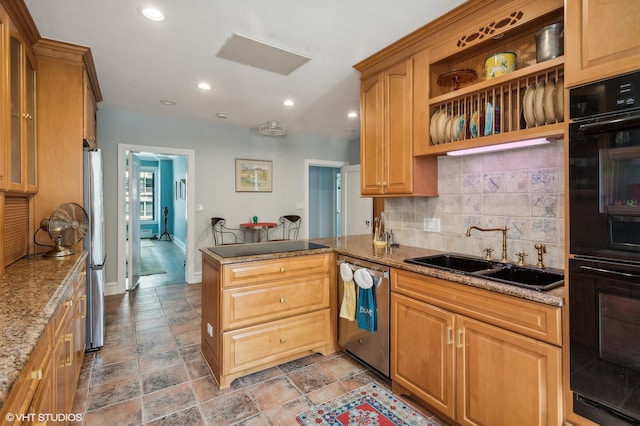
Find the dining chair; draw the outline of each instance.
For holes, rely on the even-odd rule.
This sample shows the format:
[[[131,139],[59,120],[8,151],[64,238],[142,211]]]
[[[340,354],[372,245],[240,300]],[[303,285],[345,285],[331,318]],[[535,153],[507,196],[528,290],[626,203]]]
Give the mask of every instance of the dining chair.
[[[211,217],[211,224],[214,238],[214,242],[216,246],[220,245],[235,244],[244,243],[244,230],[237,228],[229,228],[225,226],[226,221],[224,218],[216,217]]]
[[[267,235],[268,241],[297,240],[301,222],[301,217],[297,215],[284,215],[279,218],[279,225],[276,227],[268,230]]]

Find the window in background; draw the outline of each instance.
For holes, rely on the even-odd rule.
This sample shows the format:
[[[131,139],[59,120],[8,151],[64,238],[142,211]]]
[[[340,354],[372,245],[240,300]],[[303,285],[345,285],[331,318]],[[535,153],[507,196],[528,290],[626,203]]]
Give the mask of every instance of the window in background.
[[[155,220],[156,190],[156,168],[152,169],[141,170],[139,179],[140,185],[140,221],[151,221]]]
[[[158,182],[158,167],[143,167],[140,172],[139,177],[139,211],[140,213],[139,218],[141,222],[154,222],[157,220],[156,215],[157,208],[158,190],[157,186]],[[126,199],[126,219],[129,220],[129,176],[127,171],[125,175]]]

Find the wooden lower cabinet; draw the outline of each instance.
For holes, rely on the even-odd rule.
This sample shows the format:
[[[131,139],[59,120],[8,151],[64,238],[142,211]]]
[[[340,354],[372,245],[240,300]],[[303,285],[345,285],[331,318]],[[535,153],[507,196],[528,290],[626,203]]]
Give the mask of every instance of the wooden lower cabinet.
[[[460,425],[562,425],[561,348],[471,317],[468,310],[464,315],[403,294],[403,280],[408,280],[411,286],[421,279],[425,290],[425,299],[430,299],[428,291],[431,278],[403,271],[392,276],[392,284],[395,290],[391,297],[392,383],[394,392],[413,395],[441,414]],[[458,284],[450,283],[454,290],[451,294],[452,302],[463,298],[455,292],[455,287],[465,287]],[[510,297],[496,294],[496,298],[506,298],[505,303],[509,303]],[[463,311],[467,307],[461,303]]]
[[[326,353],[336,352],[336,290],[330,283],[335,281],[335,255],[330,253],[298,256],[266,260],[223,264],[203,253],[202,293],[202,353],[220,388],[227,388],[235,378],[317,352]]]
[[[223,356],[225,360],[223,371],[224,375],[232,375],[237,372],[242,372],[248,369],[261,366],[266,362],[278,362],[282,359],[297,355],[302,351],[312,350],[326,345],[330,338],[329,328],[330,318],[330,309],[323,309],[318,311],[280,320],[223,333]]]
[[[13,386],[0,414],[5,424],[23,425],[67,424],[59,417],[72,414],[73,403],[81,366],[84,358],[84,353],[86,322],[86,269],[84,260],[72,274],[72,279],[63,292],[60,302],[35,347],[26,366]],[[15,415],[14,422],[6,421],[8,413]]]
[[[73,318],[74,344],[73,349],[74,353],[73,357],[74,369],[74,385],[78,382],[84,359],[85,349],[86,351],[87,298],[86,289],[87,291],[86,270],[84,267],[76,277],[74,284],[74,311]]]

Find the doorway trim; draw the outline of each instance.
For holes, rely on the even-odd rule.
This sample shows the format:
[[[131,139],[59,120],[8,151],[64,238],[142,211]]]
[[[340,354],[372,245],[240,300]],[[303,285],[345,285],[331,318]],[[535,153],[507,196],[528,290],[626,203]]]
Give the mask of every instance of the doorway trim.
[[[304,192],[304,216],[303,220],[305,224],[307,224],[304,228],[304,239],[309,239],[309,175],[310,167],[323,167],[340,168],[350,164],[347,162],[341,161],[323,160],[305,159],[305,172],[304,183],[305,187]]]
[[[125,191],[126,155],[127,151],[165,155],[181,155],[187,157],[187,180],[190,184],[187,187],[186,229],[187,233],[185,254],[186,258],[186,270],[185,279],[187,283],[195,283],[201,280],[196,279],[194,270],[195,262],[195,236],[194,223],[195,201],[195,150],[175,148],[125,144],[119,143],[118,148],[118,179],[117,202],[118,206],[117,223],[117,288],[109,294],[125,293],[126,289],[126,254]]]

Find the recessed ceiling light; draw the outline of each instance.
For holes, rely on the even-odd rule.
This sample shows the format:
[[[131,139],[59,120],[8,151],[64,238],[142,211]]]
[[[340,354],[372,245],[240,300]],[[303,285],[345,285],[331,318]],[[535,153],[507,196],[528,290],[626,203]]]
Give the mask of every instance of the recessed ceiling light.
[[[159,101],[161,104],[167,106],[171,106],[176,104],[176,102],[169,100],[163,99]]]
[[[203,90],[211,90],[211,88],[212,88],[210,84],[205,82],[200,82],[197,87]]]
[[[285,101],[284,99],[283,105],[286,106],[290,107],[295,105],[295,103],[294,101],[290,99],[286,99]]]
[[[150,20],[157,21],[163,21],[165,18],[164,14],[159,10],[154,8],[148,7],[147,8],[143,8],[141,12],[144,17]]]
[[[348,117],[350,118],[354,118],[358,117],[358,116],[357,112],[353,111],[352,111],[348,113]]]

